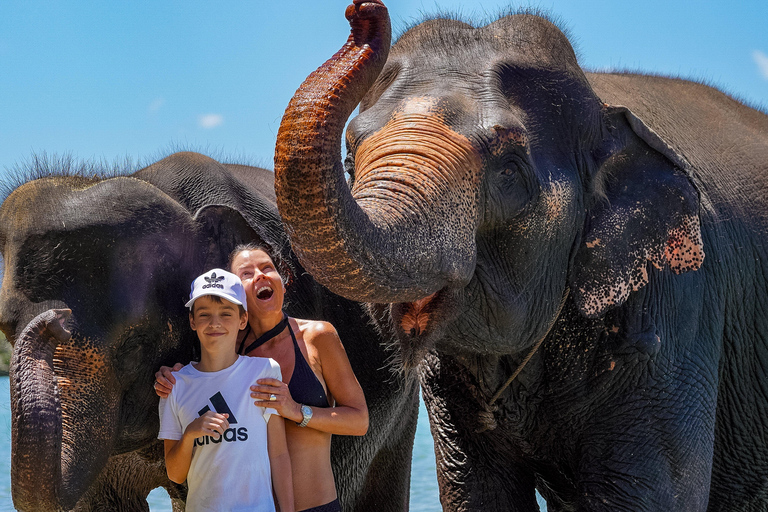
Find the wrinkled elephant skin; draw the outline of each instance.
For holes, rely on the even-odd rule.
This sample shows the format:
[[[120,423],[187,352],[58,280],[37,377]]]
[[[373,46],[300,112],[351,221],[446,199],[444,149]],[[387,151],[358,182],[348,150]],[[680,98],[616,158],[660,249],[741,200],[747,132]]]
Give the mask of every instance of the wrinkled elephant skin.
[[[275,158],[276,202],[300,262],[323,284],[342,296],[366,302],[378,326],[395,328],[403,366],[418,367],[435,441],[441,501],[445,510],[536,510],[535,487],[548,500],[550,510],[765,510],[768,505],[767,379],[768,339],[768,117],[707,86],[678,79],[616,73],[584,73],[566,36],[549,20],[530,14],[508,15],[480,28],[451,19],[432,19],[407,30],[391,48],[387,9],[378,2],[357,2],[346,11],[353,31],[344,47],[306,79],[287,108],[278,135]],[[347,160],[337,158],[345,122],[359,101],[359,113],[346,128]],[[521,366],[538,342],[541,347]]]
[[[146,495],[157,486],[166,487],[177,510],[182,510],[186,489],[169,481],[165,473],[162,445],[158,440],[157,398],[152,387],[155,372],[160,366],[191,360],[194,341],[184,303],[192,279],[209,268],[226,266],[228,255],[237,244],[251,241],[269,244],[289,262],[291,277],[286,296],[289,315],[331,321],[337,328],[367,399],[372,422],[366,437],[333,436],[332,457],[344,510],[407,510],[411,456],[418,406],[418,383],[415,377],[395,377],[382,342],[388,337],[370,325],[361,305],[329,293],[304,272],[290,251],[274,201],[272,173],[263,169],[223,164],[196,153],[177,153],[129,176],[98,179],[72,175],[46,175],[18,186],[0,206],[0,247],[5,265],[0,296],[0,327],[14,345],[10,374],[13,413],[11,474],[14,505],[21,511],[147,510]]]

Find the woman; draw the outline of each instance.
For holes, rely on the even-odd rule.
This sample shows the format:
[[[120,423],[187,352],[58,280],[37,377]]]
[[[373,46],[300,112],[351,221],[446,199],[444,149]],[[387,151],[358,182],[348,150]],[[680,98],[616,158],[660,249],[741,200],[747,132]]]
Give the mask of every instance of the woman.
[[[368,413],[363,392],[354,374],[335,328],[327,322],[289,318],[282,312],[285,289],[284,283],[266,247],[251,244],[236,248],[230,259],[230,270],[241,279],[246,291],[248,315],[248,326],[240,333],[238,352],[245,355],[272,358],[280,364],[283,381],[261,378],[251,389],[251,397],[259,401],[267,401],[285,420],[286,437],[291,460],[295,506],[297,511],[328,512],[340,511],[330,460],[331,434],[364,435],[368,427]],[[156,374],[155,388],[159,396],[167,396],[175,382],[171,368],[163,367]]]

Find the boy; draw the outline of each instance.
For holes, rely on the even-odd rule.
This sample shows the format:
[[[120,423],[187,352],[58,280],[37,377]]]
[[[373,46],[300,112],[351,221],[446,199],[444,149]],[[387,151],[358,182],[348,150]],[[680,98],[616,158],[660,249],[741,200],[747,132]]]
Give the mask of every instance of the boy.
[[[164,440],[166,467],[169,478],[176,483],[188,482],[187,512],[239,510],[275,512],[273,493],[281,512],[294,512],[290,461],[285,440],[284,421],[274,410],[255,406],[249,395],[249,384],[260,378],[281,378],[280,368],[273,359],[237,356],[236,351],[237,334],[247,323],[245,291],[238,277],[222,269],[213,269],[194,280],[187,305],[190,309],[190,324],[200,340],[201,355],[199,363],[189,363],[176,374],[176,384],[167,399],[161,399],[159,404],[160,426],[159,438]]]

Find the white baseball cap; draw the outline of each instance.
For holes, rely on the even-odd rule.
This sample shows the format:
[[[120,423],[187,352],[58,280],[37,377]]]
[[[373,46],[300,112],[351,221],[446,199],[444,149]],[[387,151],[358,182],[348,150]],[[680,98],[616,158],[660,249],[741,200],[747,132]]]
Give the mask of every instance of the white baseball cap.
[[[247,301],[244,288],[239,278],[235,275],[225,270],[217,268],[209,271],[203,274],[194,280],[192,284],[189,299],[185,306],[191,309],[196,299],[202,296],[208,295],[212,295],[220,297],[243,307],[247,312]]]

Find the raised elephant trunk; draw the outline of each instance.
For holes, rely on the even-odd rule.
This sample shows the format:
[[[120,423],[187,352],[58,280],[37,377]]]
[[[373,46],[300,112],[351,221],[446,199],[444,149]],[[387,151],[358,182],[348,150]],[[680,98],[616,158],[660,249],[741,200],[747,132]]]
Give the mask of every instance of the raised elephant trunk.
[[[104,466],[114,443],[113,437],[117,406],[107,404],[117,402],[114,392],[109,392],[103,383],[110,383],[111,374],[100,363],[104,360],[95,350],[85,358],[79,371],[68,361],[72,343],[71,336],[64,326],[70,314],[70,310],[48,310],[34,318],[26,327],[16,341],[10,367],[12,419],[12,443],[11,464],[12,496],[15,507],[22,511],[55,511],[72,509]],[[86,431],[74,429],[77,420],[90,414],[98,425],[95,429]]]
[[[432,294],[451,282],[468,280],[469,270],[474,264],[474,248],[442,237],[447,231],[432,220],[441,216],[424,211],[430,208],[439,209],[455,202],[448,184],[469,168],[476,168],[468,142],[442,126],[432,125],[424,112],[405,112],[384,129],[375,143],[365,144],[358,151],[353,191],[347,186],[340,157],[341,138],[345,122],[381,70],[387,58],[390,42],[390,24],[386,7],[376,0],[364,2],[356,0],[345,12],[352,28],[350,37],[340,51],[308,77],[296,93],[285,112],[277,138],[275,168],[277,203],[295,250],[303,265],[322,283],[335,292],[355,300],[373,302],[411,302]],[[417,151],[419,144],[424,148],[454,148],[443,155],[431,150]],[[387,143],[388,138],[409,144]]]
[[[70,334],[64,327],[64,323],[69,316],[69,310],[49,310],[37,316],[29,323],[16,342],[10,366],[12,421],[12,465],[11,470],[13,503],[16,508],[23,511],[42,510],[59,510],[61,491],[61,445],[62,435],[61,414],[53,367],[53,356],[56,346],[70,339]]]

